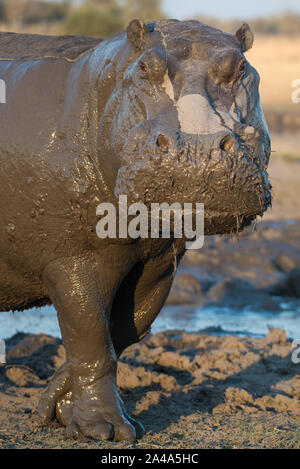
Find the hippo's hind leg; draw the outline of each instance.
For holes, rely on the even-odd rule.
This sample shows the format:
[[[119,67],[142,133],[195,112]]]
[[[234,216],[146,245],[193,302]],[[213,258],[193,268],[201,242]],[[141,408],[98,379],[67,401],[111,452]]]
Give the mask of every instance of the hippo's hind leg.
[[[56,308],[66,351],[67,363],[57,374],[54,378],[53,386],[50,385],[50,396],[54,394],[60,402],[64,397],[67,387],[71,385],[72,399],[72,404],[69,408],[68,421],[63,422],[67,427],[67,435],[72,436],[83,435],[95,438],[133,441],[136,437],[136,431],[124,412],[124,408],[116,388],[116,356],[110,335],[109,320],[109,312],[112,299],[121,279],[126,275],[126,263],[120,257],[117,262],[111,254],[104,253],[100,261],[90,254],[85,256],[57,260],[49,264],[45,270],[43,278],[45,286]],[[45,418],[53,413],[53,398],[49,405],[44,394],[40,407]],[[104,258],[109,255],[109,259]]]

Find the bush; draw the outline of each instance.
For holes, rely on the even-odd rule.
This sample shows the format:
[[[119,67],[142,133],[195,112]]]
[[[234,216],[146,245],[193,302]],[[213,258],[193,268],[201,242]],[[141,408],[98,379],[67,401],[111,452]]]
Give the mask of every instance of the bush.
[[[68,5],[58,1],[54,2],[43,2],[32,0],[27,2],[26,7],[23,14],[23,23],[27,24],[31,24],[43,22],[50,22],[61,21],[65,19],[68,9]]]
[[[62,2],[59,0],[54,1],[28,0],[0,0],[0,18],[7,23],[19,22],[21,24],[35,24],[43,22],[48,23],[62,21],[66,16],[69,7],[68,3]]]
[[[90,6],[85,6],[72,11],[67,17],[65,25],[65,29],[68,34],[73,34],[77,35],[90,36],[105,38],[120,31],[124,28],[123,13],[121,9],[103,10]]]

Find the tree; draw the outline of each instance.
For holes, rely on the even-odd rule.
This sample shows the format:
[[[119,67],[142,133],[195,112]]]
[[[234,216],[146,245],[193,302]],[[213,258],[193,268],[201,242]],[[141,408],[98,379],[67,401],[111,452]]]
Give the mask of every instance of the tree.
[[[137,17],[141,18],[145,21],[150,21],[164,17],[161,7],[161,0],[124,0],[122,3],[124,10],[124,14],[126,23],[128,23],[132,18]]]
[[[118,7],[118,1],[116,0],[85,0],[85,4],[88,5],[96,6],[102,8],[110,9]]]
[[[91,5],[85,5],[72,11],[68,16],[65,25],[65,29],[68,34],[83,35],[105,38],[122,30],[124,26],[123,10],[119,7],[111,8],[101,8]]]
[[[22,0],[0,0],[0,15],[6,22],[11,23],[23,24],[44,22],[59,21],[63,20],[66,15],[68,8],[68,2],[65,0]]]
[[[139,17],[146,21],[150,21],[164,16],[161,9],[161,0],[85,0],[83,5],[72,10],[67,17],[65,25],[66,34],[74,34],[101,37],[105,38],[124,29],[130,20],[134,17]]]
[[[24,15],[28,2],[28,0],[4,0],[3,5],[4,6],[5,18],[9,23],[17,23],[22,24]]]
[[[4,21],[5,19],[5,14],[4,1],[2,0],[0,0],[0,21]]]

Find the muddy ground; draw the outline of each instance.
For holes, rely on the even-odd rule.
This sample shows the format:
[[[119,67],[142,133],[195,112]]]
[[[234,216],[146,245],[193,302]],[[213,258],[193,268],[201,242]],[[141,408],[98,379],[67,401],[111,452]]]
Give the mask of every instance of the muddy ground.
[[[64,361],[64,350],[60,340],[44,335],[29,335],[19,334],[7,340],[7,364],[0,366],[0,448],[272,448],[300,448],[300,364],[292,363],[293,346],[283,330],[273,329],[263,338],[229,336],[219,337],[209,331],[190,333],[175,330],[148,336],[142,343],[130,347],[121,358],[118,370],[118,383],[122,397],[129,411],[144,423],[147,434],[135,444],[92,441],[71,441],[65,439],[63,429],[55,422],[49,427],[40,427],[35,408],[40,395],[54,371]],[[203,250],[188,252],[179,270],[167,306],[184,310],[192,305],[227,305],[237,311],[248,304],[259,310],[264,308],[277,313],[280,307],[279,297],[300,306],[300,165],[276,159],[270,167],[275,196],[273,208],[257,226],[257,231],[250,229],[238,239],[227,237],[212,237],[206,240]]]

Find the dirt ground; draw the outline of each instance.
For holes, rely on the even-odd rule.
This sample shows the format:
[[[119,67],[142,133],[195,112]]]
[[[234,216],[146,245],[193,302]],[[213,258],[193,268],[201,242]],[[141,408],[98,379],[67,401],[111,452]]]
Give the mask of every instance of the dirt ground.
[[[271,448],[300,448],[300,442],[300,386],[299,365],[294,364],[291,359],[292,346],[281,329],[273,329],[262,339],[238,338],[234,336],[218,337],[204,334],[170,331],[149,336],[141,343],[130,347],[123,355],[119,364],[117,381],[128,410],[144,423],[147,434],[135,444],[129,444],[84,440],[75,442],[65,439],[63,429],[54,422],[50,427],[41,428],[35,409],[39,396],[53,371],[64,359],[64,350],[59,340],[42,335],[17,334],[8,343],[8,364],[1,369],[0,388],[0,407],[1,415],[0,448]]]
[[[149,336],[141,343],[130,347],[121,358],[118,370],[118,383],[122,397],[129,411],[142,421],[147,432],[143,438],[134,444],[127,444],[89,440],[73,441],[65,439],[64,430],[55,421],[48,427],[41,427],[35,409],[40,395],[54,371],[64,361],[64,350],[60,340],[42,335],[16,335],[7,341],[7,364],[0,366],[0,448],[300,448],[300,366],[291,361],[292,345],[282,330],[273,329],[263,338],[241,338],[234,336],[217,337],[211,334],[170,331]],[[215,270],[219,276],[215,284],[207,283],[206,299],[216,302],[229,301],[230,306],[237,309],[245,302],[256,300],[272,306],[274,287],[281,295],[294,296],[297,302],[300,297],[300,223],[291,226],[287,225],[278,231],[276,222],[289,219],[299,220],[300,208],[299,190],[300,184],[300,164],[274,158],[270,170],[275,195],[273,207],[265,217],[266,223],[257,234],[251,230],[246,235],[246,251],[241,251],[227,239],[220,238],[212,239],[207,249],[188,255],[180,273],[182,277],[171,293],[170,301],[183,308],[197,299],[200,304],[204,297],[203,290],[196,281],[196,270],[192,282],[187,270],[193,265],[202,270],[198,275],[208,277]],[[236,281],[249,280],[250,286],[238,285]]]

